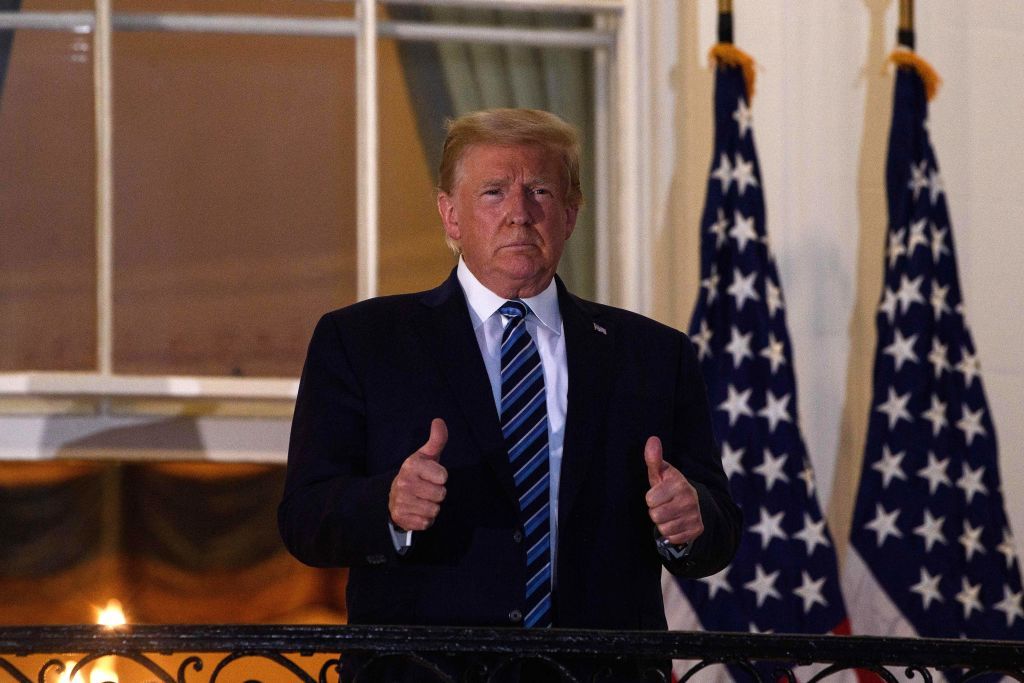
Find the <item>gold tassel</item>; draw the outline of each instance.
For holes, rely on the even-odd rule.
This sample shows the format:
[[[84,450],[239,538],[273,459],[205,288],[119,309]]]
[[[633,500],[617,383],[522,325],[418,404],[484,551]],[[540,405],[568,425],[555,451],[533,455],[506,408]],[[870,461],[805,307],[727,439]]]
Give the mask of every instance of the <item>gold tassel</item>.
[[[746,86],[748,105],[752,100],[755,89],[755,63],[752,57],[732,44],[726,43],[718,43],[712,47],[709,53],[709,60],[718,65],[738,66],[742,69]]]
[[[897,49],[891,53],[889,60],[898,67],[912,68],[917,71],[923,82],[927,99],[932,100],[941,84],[941,78],[932,66],[926,61],[915,53],[905,49]]]

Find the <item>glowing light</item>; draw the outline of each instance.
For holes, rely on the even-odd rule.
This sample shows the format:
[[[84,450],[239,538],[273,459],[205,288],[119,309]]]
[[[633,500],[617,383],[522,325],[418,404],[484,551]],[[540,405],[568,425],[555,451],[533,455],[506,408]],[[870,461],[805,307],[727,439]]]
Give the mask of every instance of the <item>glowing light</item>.
[[[66,661],[64,664],[64,669],[59,676],[58,683],[84,683],[82,676],[82,672],[80,670],[75,676],[73,680],[71,677],[71,671],[77,663],[74,661]]]
[[[115,599],[110,599],[104,608],[98,611],[97,623],[108,628],[114,628],[126,625],[127,621],[121,603]]]
[[[89,683],[119,683],[118,675],[114,669],[113,663],[107,661],[108,657],[97,661],[90,672]]]

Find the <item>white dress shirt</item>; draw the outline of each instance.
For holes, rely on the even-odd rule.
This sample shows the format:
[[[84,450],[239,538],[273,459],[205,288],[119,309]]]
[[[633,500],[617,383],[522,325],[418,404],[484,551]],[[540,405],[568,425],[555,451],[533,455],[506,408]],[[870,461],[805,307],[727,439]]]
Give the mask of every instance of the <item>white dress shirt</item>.
[[[536,344],[541,360],[544,377],[548,418],[550,482],[550,525],[552,556],[552,567],[556,567],[558,496],[567,404],[568,376],[565,341],[555,282],[553,281],[537,296],[521,299],[531,309],[526,318],[527,330]],[[470,316],[490,382],[497,412],[500,416],[500,354],[502,334],[508,320],[497,311],[507,300],[486,288],[473,274],[460,257],[457,272],[457,277],[466,297]]]

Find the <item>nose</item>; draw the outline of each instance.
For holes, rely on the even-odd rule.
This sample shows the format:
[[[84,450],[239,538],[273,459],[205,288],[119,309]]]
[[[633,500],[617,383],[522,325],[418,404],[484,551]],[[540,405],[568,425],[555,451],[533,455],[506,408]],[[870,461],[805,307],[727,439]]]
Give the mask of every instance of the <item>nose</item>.
[[[533,223],[537,220],[537,212],[539,208],[537,201],[529,189],[524,188],[519,191],[510,193],[508,200],[508,223],[515,225],[529,225]]]

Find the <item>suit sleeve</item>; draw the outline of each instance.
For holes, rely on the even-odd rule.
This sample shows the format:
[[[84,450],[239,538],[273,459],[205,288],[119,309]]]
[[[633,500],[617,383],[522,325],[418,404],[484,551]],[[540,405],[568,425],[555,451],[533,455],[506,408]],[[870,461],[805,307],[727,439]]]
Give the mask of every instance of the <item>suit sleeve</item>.
[[[329,315],[321,318],[312,336],[298,391],[289,444],[287,472],[284,495],[278,510],[278,526],[285,545],[296,558],[310,566],[329,567],[381,564],[397,559],[397,555],[389,533],[388,496],[396,470],[371,474],[368,462],[365,394],[348,356],[335,318]]]
[[[682,472],[697,491],[704,531],[694,542],[687,556],[676,560],[662,559],[666,567],[674,575],[691,578],[710,575],[722,570],[733,558],[738,548],[742,526],[742,516],[730,493],[729,484],[721,463],[720,452],[714,434],[705,385],[694,349],[687,337],[683,336],[674,403],[675,419],[674,442],[668,458]]]

